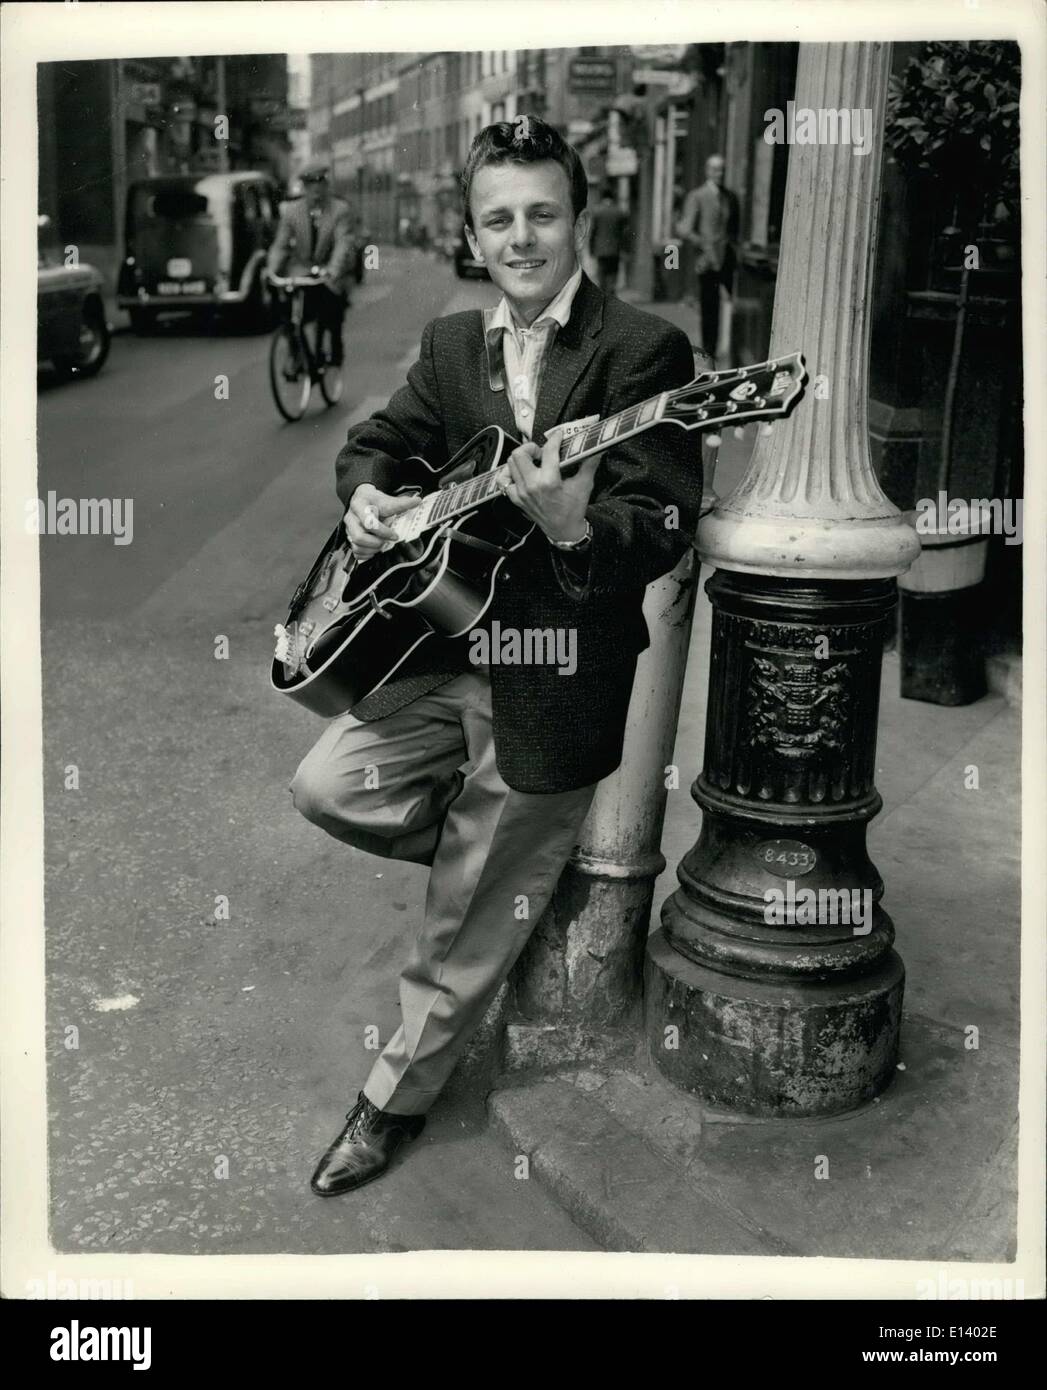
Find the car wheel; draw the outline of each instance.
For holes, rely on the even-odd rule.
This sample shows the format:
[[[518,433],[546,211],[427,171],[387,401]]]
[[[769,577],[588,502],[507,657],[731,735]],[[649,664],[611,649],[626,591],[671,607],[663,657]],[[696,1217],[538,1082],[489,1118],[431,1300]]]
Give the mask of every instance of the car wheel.
[[[91,377],[99,372],[107,359],[110,348],[110,334],[103,306],[97,302],[88,301],[82,306],[79,335],[79,349],[76,353],[56,358],[54,365],[61,374],[68,377]]]

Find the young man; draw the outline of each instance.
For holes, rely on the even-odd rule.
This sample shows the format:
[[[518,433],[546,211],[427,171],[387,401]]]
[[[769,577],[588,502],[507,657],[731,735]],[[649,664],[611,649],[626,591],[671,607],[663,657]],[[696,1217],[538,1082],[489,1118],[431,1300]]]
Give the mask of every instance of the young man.
[[[503,295],[496,309],[453,314],[425,326],[418,360],[385,409],[351,429],[336,462],[337,488],[355,555],[370,557],[393,535],[386,522],[413,502],[397,495],[404,459],[417,454],[438,465],[492,422],[526,441],[511,454],[506,495],[535,526],[526,542],[508,556],[483,625],[573,632],[577,637],[572,675],[550,664],[471,666],[469,641],[429,638],[413,665],[330,725],[301,765],[291,786],[296,808],[329,834],[360,849],[431,866],[424,921],[400,982],[401,1024],[375,1063],[342,1130],[318,1164],[311,1186],[321,1196],[348,1191],[381,1174],[401,1141],[414,1135],[538,920],[576,841],[598,781],[618,767],[637,654],[650,643],[641,605],[647,583],[673,567],[695,534],[703,482],[694,438],[675,427],[660,427],[592,459],[567,481],[558,472],[556,439],[541,444],[556,423],[611,414],[692,379],[694,359],[683,333],[604,294],[580,272],[579,259],[589,231],[586,176],[576,154],[553,129],[533,120],[489,126],[475,137],[462,177],[467,237]]]
[[[720,324],[720,294],[722,286],[729,296],[733,293],[739,220],[739,206],[737,196],[724,186],[725,161],[721,155],[715,154],[706,159],[705,182],[687,194],[677,230],[679,235],[689,240],[696,248],[695,268],[698,284],[702,347],[711,360],[716,361]]]
[[[319,267],[326,283],[306,290],[306,322],[316,318],[322,328],[330,329],[331,357],[335,365],[341,365],[343,358],[342,326],[349,300],[350,282],[354,267],[355,249],[348,204],[331,193],[329,185],[329,166],[318,158],[307,163],[300,172],[304,196],[281,205],[279,225],[267,258],[267,269],[272,274],[310,275],[314,267]]]

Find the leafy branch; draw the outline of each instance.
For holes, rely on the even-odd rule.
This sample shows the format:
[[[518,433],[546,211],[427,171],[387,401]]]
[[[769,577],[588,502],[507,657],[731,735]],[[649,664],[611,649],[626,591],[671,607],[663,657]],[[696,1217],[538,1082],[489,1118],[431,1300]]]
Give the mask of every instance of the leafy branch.
[[[926,42],[919,56],[911,59],[902,74],[891,76],[887,102],[886,141],[894,157],[907,172],[921,171],[944,181],[981,189],[985,205],[1002,201],[1013,214],[1019,197],[1019,130],[1020,50],[1015,42]]]

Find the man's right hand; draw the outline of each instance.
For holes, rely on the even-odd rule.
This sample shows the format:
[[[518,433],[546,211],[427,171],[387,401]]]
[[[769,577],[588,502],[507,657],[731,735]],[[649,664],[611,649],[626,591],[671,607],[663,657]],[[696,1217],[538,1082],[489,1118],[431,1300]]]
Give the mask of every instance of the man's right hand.
[[[353,555],[358,559],[366,559],[380,551],[386,543],[398,539],[396,532],[383,523],[385,519],[406,511],[418,505],[421,499],[416,496],[393,496],[380,491],[370,484],[361,484],[354,490],[343,520]]]

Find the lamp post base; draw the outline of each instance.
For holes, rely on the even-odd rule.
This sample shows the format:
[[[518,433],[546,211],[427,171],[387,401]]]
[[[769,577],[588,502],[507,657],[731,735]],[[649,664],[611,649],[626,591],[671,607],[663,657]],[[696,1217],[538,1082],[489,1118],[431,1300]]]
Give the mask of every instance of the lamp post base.
[[[645,1028],[654,1062],[670,1081],[718,1106],[761,1115],[826,1115],[850,1109],[875,1095],[891,1078],[897,1055],[904,970],[893,948],[895,926],[881,904],[883,883],[866,850],[866,828],[882,804],[874,784],[877,717],[884,629],[897,597],[893,580],[797,580],[717,570],[705,585],[714,609],[704,767],[691,791],[703,814],[699,839],[679,865],[680,886],[662,908],[662,927],[647,944]]]
[[[660,929],[648,939],[645,976],[645,1028],[651,1061],[670,1082],[717,1107],[760,1116],[826,1116],[850,1110],[872,1099],[889,1084],[897,1064],[904,979],[903,961],[892,949],[871,973],[853,979],[798,983],[784,988],[780,982],[736,978],[705,968],[677,953]]]

